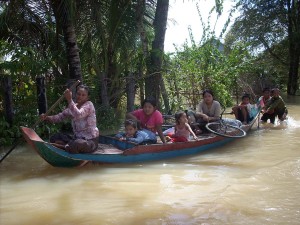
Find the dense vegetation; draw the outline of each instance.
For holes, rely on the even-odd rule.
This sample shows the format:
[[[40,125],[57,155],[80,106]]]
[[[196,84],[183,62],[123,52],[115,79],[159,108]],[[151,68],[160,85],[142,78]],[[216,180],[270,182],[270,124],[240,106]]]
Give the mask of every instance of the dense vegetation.
[[[96,104],[99,126],[100,130],[110,130],[118,127],[126,111],[130,111],[137,107],[144,98],[151,95],[159,99],[160,108],[164,113],[173,112],[179,109],[194,108],[201,99],[201,90],[208,88],[214,91],[218,100],[225,106],[233,104],[233,97],[239,96],[243,92],[248,92],[255,98],[265,86],[278,86],[289,94],[296,95],[299,88],[300,22],[300,1],[275,0],[271,1],[258,0],[252,1],[238,0],[233,10],[239,10],[240,14],[231,29],[223,36],[231,17],[224,25],[224,31],[218,38],[208,23],[203,25],[203,35],[201,40],[194,40],[193,31],[190,31],[191,47],[186,44],[173,53],[167,54],[163,52],[169,0],[108,1],[102,0],[85,1],[53,0],[40,1],[26,0],[15,0],[0,3],[0,66],[2,94],[0,98],[0,145],[12,143],[19,134],[19,125],[32,126],[40,114],[48,110],[39,103],[46,102],[49,107],[60,97],[69,82],[79,79],[92,88],[91,100]],[[57,129],[61,129],[60,125],[38,126],[38,133],[47,135]],[[214,11],[221,14],[223,1],[216,0]],[[58,112],[66,105],[62,102],[53,113]],[[198,6],[199,18],[202,22],[201,10]]]

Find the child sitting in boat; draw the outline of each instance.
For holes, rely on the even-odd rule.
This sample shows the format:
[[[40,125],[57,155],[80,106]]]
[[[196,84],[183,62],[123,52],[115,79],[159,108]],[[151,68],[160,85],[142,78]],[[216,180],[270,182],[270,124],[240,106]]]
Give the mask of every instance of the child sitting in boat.
[[[125,121],[125,132],[121,132],[116,135],[116,137],[120,140],[124,141],[128,141],[133,142],[139,144],[146,143],[151,144],[155,144],[157,141],[156,135],[152,132],[146,129],[143,129],[139,130],[138,127],[137,122],[129,119]]]
[[[176,125],[175,126],[175,132],[174,134],[170,136],[166,136],[167,141],[174,142],[185,142],[189,140],[190,139],[190,135],[192,135],[195,140],[199,139],[197,137],[188,123],[188,120],[187,115],[185,112],[181,111],[175,114]]]
[[[253,118],[256,113],[254,111],[256,110],[257,112],[257,107],[255,103],[255,105],[251,105],[250,102],[250,98],[249,94],[245,94],[242,96],[242,100],[240,104],[236,106],[235,105],[232,109],[236,119],[241,121],[244,125],[249,123]]]

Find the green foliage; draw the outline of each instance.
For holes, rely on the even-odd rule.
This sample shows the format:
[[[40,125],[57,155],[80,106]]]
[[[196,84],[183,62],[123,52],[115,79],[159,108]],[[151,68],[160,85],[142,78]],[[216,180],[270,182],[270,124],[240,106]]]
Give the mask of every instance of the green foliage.
[[[267,1],[263,0],[255,0],[251,1],[245,0],[237,0],[237,5],[241,15],[235,20],[231,30],[232,42],[238,42],[243,41],[249,44],[249,49],[253,55],[258,56],[259,71],[257,71],[253,68],[252,74],[256,73],[257,78],[261,75],[276,83],[276,86],[286,86],[288,94],[294,95],[299,88],[299,77],[300,39],[300,22],[299,18],[300,12],[300,1],[282,0],[271,0]],[[260,62],[260,60],[264,60],[264,62]]]
[[[106,107],[100,106],[100,107],[96,109],[97,122],[97,124],[101,134],[102,131],[117,130],[118,130],[123,120],[123,118],[119,115],[121,114],[114,109],[115,108],[110,107]]]
[[[223,44],[214,38],[212,38],[200,46],[195,46],[189,47],[186,45],[183,46],[183,51],[178,51],[176,55],[168,59],[167,64],[167,72],[164,77],[168,85],[169,93],[171,101],[172,111],[184,108],[191,108],[195,109],[202,97],[202,91],[206,89],[211,89],[214,93],[217,100],[225,107],[232,105],[232,96],[237,85],[237,79],[239,75],[246,72],[252,61],[247,52],[246,47],[241,45],[237,46],[232,46],[232,49],[225,54]]]
[[[9,123],[6,122],[4,116],[2,116],[0,122],[0,146],[5,146],[12,145],[16,138],[20,137],[20,133],[18,127],[16,126],[10,127]]]

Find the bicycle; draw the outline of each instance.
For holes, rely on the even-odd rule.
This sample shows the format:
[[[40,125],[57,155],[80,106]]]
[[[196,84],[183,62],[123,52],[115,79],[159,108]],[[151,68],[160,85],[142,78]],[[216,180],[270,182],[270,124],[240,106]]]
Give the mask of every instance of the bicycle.
[[[228,123],[232,122],[231,123],[235,120],[226,120],[222,118],[225,109],[225,107],[220,116],[220,118],[218,121],[212,122],[206,124],[206,129],[211,132],[218,135],[225,137],[234,138],[241,138],[246,136],[246,132],[237,125],[235,126]]]

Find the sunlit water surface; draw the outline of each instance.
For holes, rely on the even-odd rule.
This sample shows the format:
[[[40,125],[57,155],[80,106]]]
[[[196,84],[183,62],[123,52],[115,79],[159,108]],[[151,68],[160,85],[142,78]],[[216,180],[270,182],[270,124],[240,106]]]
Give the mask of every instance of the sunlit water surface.
[[[143,224],[150,225],[163,224],[178,225],[193,224],[197,225],[228,224],[300,224],[300,98],[288,98],[289,116],[288,124],[279,125],[274,127],[260,125],[260,129],[254,129],[247,137],[228,144],[220,148],[201,153],[197,155],[149,163],[122,165],[88,165],[82,168],[55,168],[49,165],[30,149],[26,145],[18,147],[0,164],[0,225],[31,225],[36,224],[59,225],[120,225]]]

